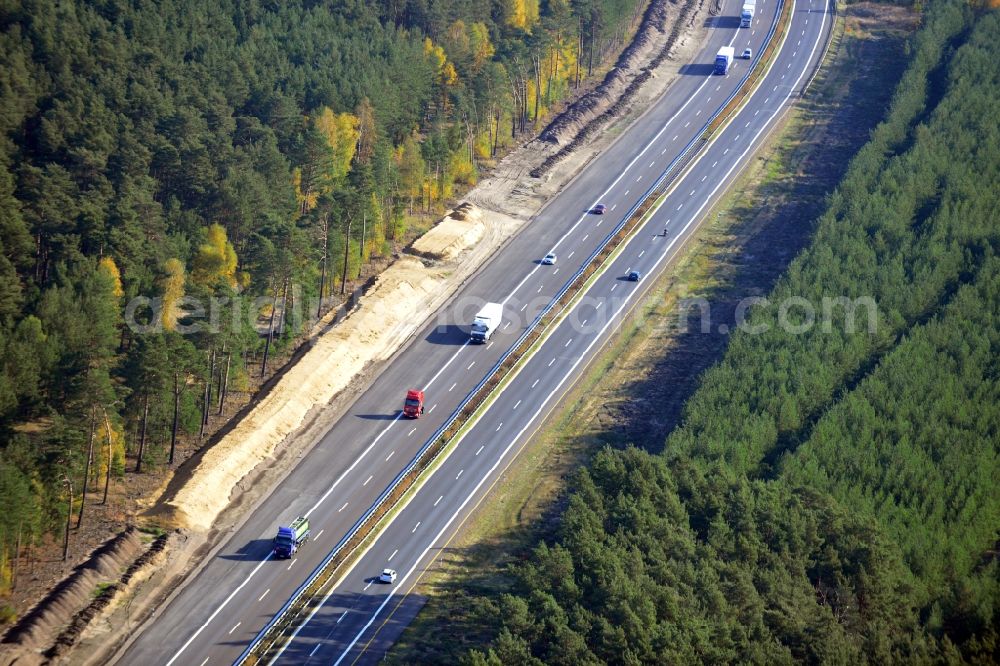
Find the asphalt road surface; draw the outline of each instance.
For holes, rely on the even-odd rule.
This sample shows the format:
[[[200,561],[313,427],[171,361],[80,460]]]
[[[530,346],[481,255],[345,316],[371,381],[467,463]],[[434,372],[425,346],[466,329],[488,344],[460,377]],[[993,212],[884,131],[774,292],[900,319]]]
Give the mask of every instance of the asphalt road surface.
[[[718,46],[732,44],[738,56],[748,44],[757,56],[775,15],[777,0],[759,0],[753,27],[738,29],[739,2],[729,1],[714,22],[704,49],[661,99],[578,177],[462,288],[460,294],[425,326],[217,553],[134,640],[119,660],[126,664],[231,664],[514,341],[538,313],[704,125],[745,74],[752,61],[737,60],[727,76],[710,75]],[[829,33],[831,17],[825,0],[797,0],[787,40],[761,87],[731,124],[719,134],[644,227],[620,252],[610,270],[603,274],[460,443],[300,629],[279,660],[284,663],[347,663],[379,659],[419,608],[420,600],[407,594],[463,520],[565,393],[648,284],[679,250],[683,240],[748,159],[814,69]],[[287,524],[298,515],[309,516],[313,537],[289,560],[273,560],[270,543],[279,524]],[[504,324],[486,345],[468,344],[468,323],[487,300],[504,302]],[[407,388],[426,390],[426,413],[418,420],[402,419],[399,412]],[[384,567],[397,569],[399,577],[393,586],[374,582]],[[550,250],[559,255],[555,265],[543,266],[539,260]],[[587,212],[599,202],[609,207],[605,216]],[[643,273],[639,283],[623,279],[631,269]]]

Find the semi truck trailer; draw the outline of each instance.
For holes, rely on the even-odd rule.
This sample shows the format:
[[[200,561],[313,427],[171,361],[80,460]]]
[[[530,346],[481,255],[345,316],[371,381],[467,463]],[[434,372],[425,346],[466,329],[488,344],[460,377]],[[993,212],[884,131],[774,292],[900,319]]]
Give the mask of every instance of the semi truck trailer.
[[[274,540],[274,554],[276,558],[285,559],[291,557],[308,538],[310,534],[309,523],[307,517],[298,517],[288,526],[279,526],[277,534]]]
[[[486,303],[476,316],[471,327],[471,339],[473,342],[484,343],[489,340],[494,331],[498,328],[501,322],[503,310],[502,304],[498,303]]]
[[[733,47],[729,46],[725,46],[720,48],[715,60],[714,73],[723,75],[727,74],[728,70],[732,63],[735,55],[735,51]]]
[[[752,22],[755,12],[756,0],[744,0],[744,2],[741,13],[741,27],[747,28],[751,27]]]

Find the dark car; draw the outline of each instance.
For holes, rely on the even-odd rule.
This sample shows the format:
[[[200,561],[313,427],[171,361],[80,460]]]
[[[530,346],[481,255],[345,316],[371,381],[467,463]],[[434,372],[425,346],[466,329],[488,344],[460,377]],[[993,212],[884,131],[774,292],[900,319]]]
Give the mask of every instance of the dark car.
[[[604,204],[598,204],[592,209],[592,213],[599,215],[604,215],[607,210],[607,206]]]
[[[641,273],[638,271],[632,271],[627,274],[626,279],[629,281],[636,282],[640,281],[641,277]]]

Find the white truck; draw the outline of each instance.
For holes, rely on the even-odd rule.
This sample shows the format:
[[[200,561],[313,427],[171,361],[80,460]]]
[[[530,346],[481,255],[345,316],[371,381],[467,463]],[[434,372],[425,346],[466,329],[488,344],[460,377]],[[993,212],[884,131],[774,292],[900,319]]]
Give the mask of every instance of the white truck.
[[[741,27],[746,28],[752,27],[751,26],[755,11],[756,0],[744,0],[744,2],[741,13]]]
[[[729,69],[732,64],[735,54],[734,46],[725,46],[720,48],[716,57],[714,67],[714,73],[723,75],[727,74]]]
[[[486,303],[475,317],[471,327],[471,340],[480,343],[484,343],[489,340],[494,331],[497,329],[501,322],[503,311],[503,306],[499,303]]]

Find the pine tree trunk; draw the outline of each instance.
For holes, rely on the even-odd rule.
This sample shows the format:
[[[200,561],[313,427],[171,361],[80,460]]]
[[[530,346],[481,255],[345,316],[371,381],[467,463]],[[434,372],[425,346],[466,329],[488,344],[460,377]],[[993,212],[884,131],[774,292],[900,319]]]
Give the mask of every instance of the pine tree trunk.
[[[261,379],[265,376],[269,352],[273,337],[277,296],[277,289],[275,289],[274,296],[272,302],[272,311],[269,320],[269,328],[264,350],[260,373]],[[206,403],[206,410],[208,406]]]
[[[349,247],[351,224],[350,218],[348,218],[347,231],[345,238],[345,244],[344,263],[342,275],[341,293],[342,297],[346,292],[346,282],[348,270],[349,256]]]
[[[148,391],[144,398],[144,405],[141,428],[135,473],[141,473],[143,458],[145,450],[147,433],[148,418],[149,396]]]
[[[171,432],[171,439],[168,463],[172,465],[174,462],[176,442],[179,423],[179,380],[178,373],[174,372],[174,394],[173,417]]]
[[[212,389],[215,372],[216,362],[216,352],[214,348],[211,351],[209,369],[207,380],[207,390],[205,406],[203,418],[206,426],[208,425],[212,400]]]
[[[64,482],[67,486],[68,492],[68,505],[66,522],[64,534],[63,551],[62,559],[64,562],[68,560],[69,540],[69,535],[71,527],[73,508],[72,483],[68,476],[64,477]]]
[[[104,419],[108,441],[107,464],[106,476],[102,502],[102,506],[107,504],[112,469],[113,449],[113,444],[112,431],[106,409],[102,408],[104,413]]]
[[[220,389],[219,412],[220,416],[222,414],[225,401],[228,394],[228,378],[230,369],[231,357],[231,353],[227,353],[225,369],[223,380]]]
[[[76,528],[79,529],[82,523],[88,488],[89,480],[89,475],[93,454],[95,430],[95,417],[94,408],[92,405],[88,448],[83,479],[82,494],[80,508],[77,521]]]

